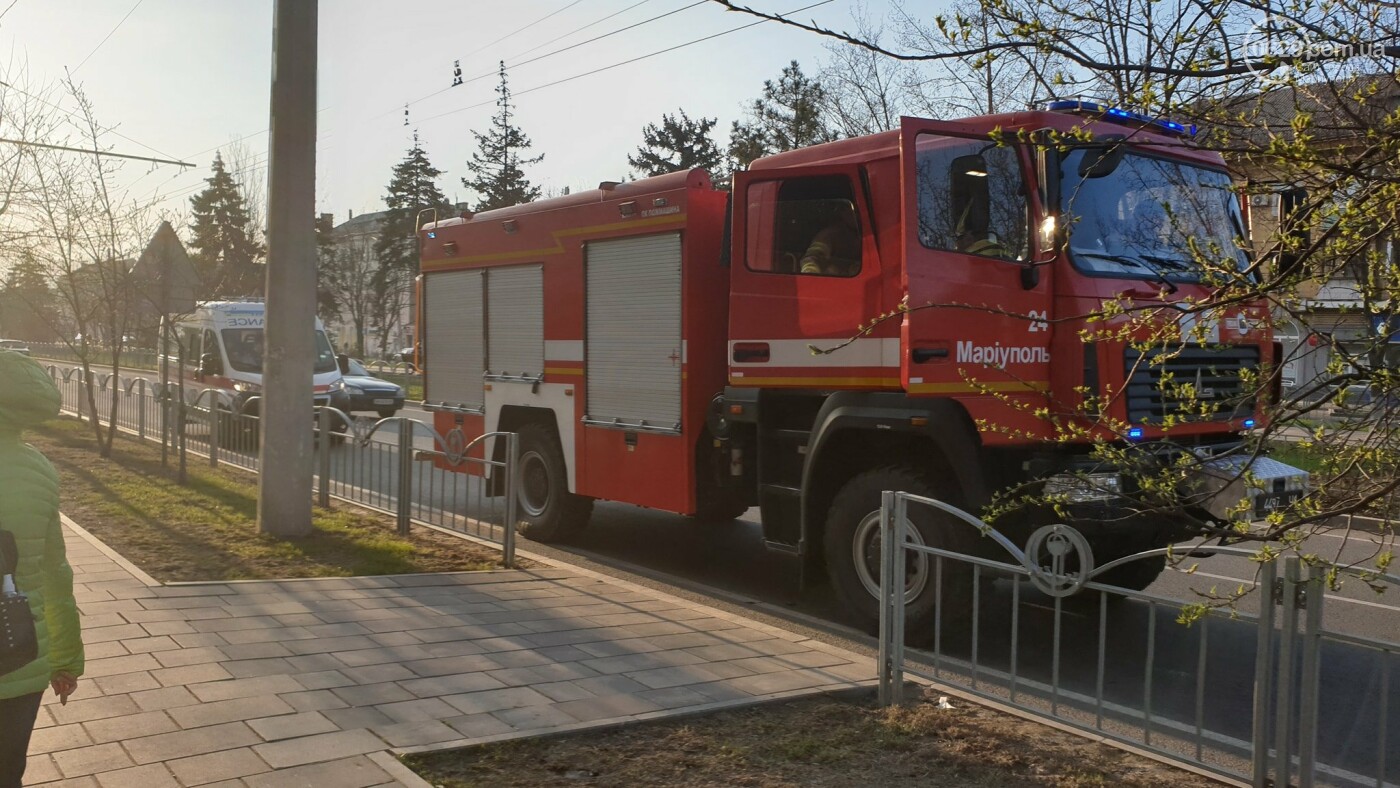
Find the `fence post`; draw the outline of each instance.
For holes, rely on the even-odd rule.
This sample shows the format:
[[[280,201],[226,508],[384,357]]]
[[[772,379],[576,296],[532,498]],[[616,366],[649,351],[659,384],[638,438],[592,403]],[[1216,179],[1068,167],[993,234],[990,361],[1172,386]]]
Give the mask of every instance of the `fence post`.
[[[881,540],[880,578],[879,639],[879,702],[882,707],[895,704],[893,689],[897,670],[894,664],[891,643],[893,632],[894,605],[893,586],[894,543],[892,530],[895,491],[882,491],[880,521],[879,525]]]
[[[1260,611],[1257,626],[1252,728],[1252,771],[1254,788],[1264,788],[1272,784],[1268,778],[1268,764],[1270,721],[1269,715],[1273,691],[1273,654],[1275,639],[1275,588],[1278,577],[1278,560],[1273,560],[1262,563]]]
[[[1304,595],[1304,613],[1306,620],[1306,630],[1302,643],[1302,661],[1299,691],[1298,745],[1299,751],[1299,788],[1313,788],[1316,756],[1319,682],[1319,665],[1325,582],[1325,572],[1321,566],[1309,565]]]
[[[330,411],[323,405],[317,409],[318,453],[318,504],[324,508],[328,508],[330,504],[330,481]]]
[[[413,475],[413,432],[411,420],[402,417],[398,423],[399,474],[397,492],[396,513],[398,535],[407,536],[410,530],[411,490]]]
[[[208,419],[209,429],[209,464],[211,468],[217,467],[223,418],[219,407],[216,398],[211,398],[209,405],[209,415]]]
[[[1287,786],[1291,783],[1291,746],[1292,740],[1294,653],[1298,632],[1298,587],[1301,581],[1300,562],[1297,556],[1287,556],[1285,566],[1282,606],[1282,627],[1277,674],[1277,692],[1275,714],[1275,767],[1274,784]]]
[[[138,378],[136,382],[137,396],[137,425],[138,439],[143,440],[146,438],[146,382],[145,378]]]
[[[505,521],[503,525],[503,563],[506,568],[515,568],[515,549],[517,518],[518,492],[517,486],[519,481],[517,472],[519,449],[517,432],[507,433],[506,462],[504,472],[503,488],[506,496],[505,509]]]

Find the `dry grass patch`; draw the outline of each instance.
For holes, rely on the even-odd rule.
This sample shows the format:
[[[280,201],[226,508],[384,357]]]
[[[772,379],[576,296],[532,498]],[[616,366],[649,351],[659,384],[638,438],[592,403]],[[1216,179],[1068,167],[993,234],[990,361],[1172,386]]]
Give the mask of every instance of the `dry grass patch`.
[[[954,786],[980,788],[1023,787],[1088,788],[1092,786],[1216,786],[1216,782],[1073,735],[964,702],[954,701],[954,709],[939,709],[930,697],[895,709],[879,709],[872,701],[822,697],[729,711],[698,718],[635,725],[606,732],[517,741],[406,758],[406,762],[428,781],[443,788],[554,786],[735,786],[900,787]]]
[[[259,533],[256,528],[256,478],[247,472],[223,467],[213,468],[191,456],[185,487],[176,483],[174,470],[161,467],[159,445],[119,436],[111,459],[99,458],[90,426],[64,417],[25,434],[28,440],[51,460],[61,477],[62,511],[153,576],[163,581],[197,581],[347,576],[483,570],[501,568],[499,551],[424,528],[414,528],[408,538],[397,536],[392,519],[342,504],[314,511],[314,534],[302,539],[284,540]]]

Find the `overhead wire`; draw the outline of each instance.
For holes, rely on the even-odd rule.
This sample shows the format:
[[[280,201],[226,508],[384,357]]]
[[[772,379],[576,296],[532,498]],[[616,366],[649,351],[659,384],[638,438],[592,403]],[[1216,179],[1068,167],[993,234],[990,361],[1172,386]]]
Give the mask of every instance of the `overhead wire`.
[[[521,96],[635,63],[728,35],[763,24],[769,20],[759,19],[735,27],[608,65],[600,67],[518,91],[513,92],[512,96]],[[698,1],[648,19],[545,54],[515,65],[523,65],[536,62],[555,55],[675,14],[705,3],[707,0]],[[416,123],[423,123],[478,108],[495,104],[496,98],[450,110],[416,121]],[[497,43],[582,1],[575,1],[503,37],[492,43]],[[229,173],[241,173],[266,168],[266,163],[257,161],[265,158],[265,154],[258,154],[248,166]],[[175,199],[194,192],[204,187],[202,182],[193,186],[165,196],[164,199]],[[822,0],[790,11],[786,15],[796,14],[829,4],[835,0]],[[242,136],[224,145],[230,145],[268,132],[267,128]],[[186,158],[195,158],[222,147],[218,145],[192,155]],[[408,103],[416,103],[451,89],[446,88]],[[468,80],[473,81],[498,73],[493,71]],[[630,10],[649,0],[643,0],[622,11]],[[178,173],[172,180],[188,173]],[[386,112],[369,119],[381,118]],[[585,27],[592,25],[605,20],[601,19]],[[157,192],[152,192],[146,196],[152,196]],[[579,32],[585,28],[580,28],[573,33]]]
[[[750,28],[763,23],[769,20],[758,20],[726,30],[691,40],[686,42],[622,61],[519,91],[515,91],[511,94],[517,97],[631,64]],[[495,103],[495,98],[433,115],[416,122],[421,124],[444,117]],[[820,1],[791,11],[784,15],[799,13],[828,4],[835,0],[820,0]]]
[[[142,4],[145,0],[138,0],[132,7],[107,34],[70,73],[75,75],[91,58],[122,26],[127,20]]]
[[[638,2],[600,18],[588,24],[539,44],[529,49],[507,58],[508,62],[538,50],[553,43],[581,32],[603,22],[625,13],[652,0],[639,0]]]
[[[514,68],[539,61],[558,54],[661,19],[705,3],[709,0],[698,0],[690,4],[569,46],[517,63],[507,58],[506,62],[510,68]],[[412,106],[447,92],[458,86],[475,82],[498,75],[498,69],[492,69],[422,96],[406,103],[405,107]],[[650,0],[642,0],[629,7],[558,37],[531,49],[522,54],[541,48],[549,43],[576,34],[605,20],[617,16]],[[397,111],[397,106],[370,118],[376,119]]]

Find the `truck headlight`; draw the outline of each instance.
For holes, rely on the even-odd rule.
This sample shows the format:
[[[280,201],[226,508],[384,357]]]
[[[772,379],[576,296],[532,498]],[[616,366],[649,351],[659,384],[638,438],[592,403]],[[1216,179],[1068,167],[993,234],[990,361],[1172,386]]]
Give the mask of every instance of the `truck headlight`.
[[[246,394],[258,393],[262,387],[259,384],[241,381],[238,381],[233,384],[234,391],[241,393]]]
[[[1121,476],[1116,473],[1102,473],[1080,474],[1063,473],[1046,477],[1043,492],[1046,496],[1062,497],[1070,503],[1081,503],[1116,499],[1121,494]]]

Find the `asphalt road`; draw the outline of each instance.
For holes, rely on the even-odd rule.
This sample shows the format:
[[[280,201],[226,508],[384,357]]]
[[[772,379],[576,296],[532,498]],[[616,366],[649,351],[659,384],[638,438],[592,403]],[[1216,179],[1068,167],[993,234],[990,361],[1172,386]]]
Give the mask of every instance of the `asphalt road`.
[[[948,679],[967,683],[971,678],[967,663],[975,656],[979,682],[1004,695],[1013,654],[1023,702],[1050,703],[1048,691],[1034,689],[1058,674],[1059,702],[1092,723],[1096,695],[1103,698],[1107,726],[1134,737],[1149,729],[1155,745],[1174,749],[1173,736],[1200,723],[1228,757],[1233,742],[1248,742],[1253,701],[1257,625],[1223,616],[1189,628],[1175,622],[1180,603],[1254,584],[1256,564],[1247,558],[1224,555],[1190,559],[1163,574],[1147,593],[1175,602],[1120,601],[1101,610],[1097,598],[1070,600],[1061,606],[1058,660],[1055,656],[1055,604],[1024,583],[1016,590],[1015,649],[1012,632],[1013,587],[1006,579],[982,586],[976,652],[966,638],[942,643],[944,655],[962,659]],[[705,526],[684,517],[603,501],[596,506],[590,526],[568,544],[539,549],[677,584],[701,595],[823,629],[832,638],[862,650],[870,647],[869,637],[840,625],[840,610],[824,585],[809,582],[804,590],[798,560],[764,549],[756,508],[732,523]],[[1400,770],[1400,657],[1325,638],[1322,649],[1318,752],[1321,763],[1356,774],[1373,775],[1380,760],[1393,780]],[[1400,641],[1400,587],[1381,594],[1355,579],[1326,594],[1324,631],[1359,637]],[[389,448],[399,426],[389,421],[369,447],[332,447],[333,491],[387,508],[397,492],[398,476]],[[414,499],[427,507],[458,511],[499,520],[499,498],[484,497],[478,480],[415,463]],[[1361,530],[1313,534],[1303,549],[1334,561],[1372,563],[1376,554],[1391,547],[1379,534]],[[1144,725],[1123,710],[1145,705],[1170,722]],[[410,405],[399,414],[431,424],[430,415]],[[1257,613],[1257,592],[1239,603],[1241,613]],[[414,442],[419,449],[431,448],[432,440],[424,429]],[[1099,650],[1102,641],[1104,671],[1100,693]],[[1151,682],[1145,680],[1151,651]]]

